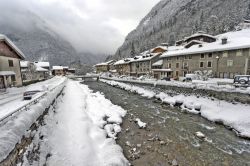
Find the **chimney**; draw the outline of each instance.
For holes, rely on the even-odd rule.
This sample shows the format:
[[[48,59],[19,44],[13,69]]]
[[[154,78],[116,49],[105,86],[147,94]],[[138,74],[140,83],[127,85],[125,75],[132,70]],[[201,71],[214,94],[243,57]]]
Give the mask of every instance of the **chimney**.
[[[224,37],[220,40],[222,41],[222,45],[228,44],[226,43],[228,42],[227,39],[228,41],[227,37]]]

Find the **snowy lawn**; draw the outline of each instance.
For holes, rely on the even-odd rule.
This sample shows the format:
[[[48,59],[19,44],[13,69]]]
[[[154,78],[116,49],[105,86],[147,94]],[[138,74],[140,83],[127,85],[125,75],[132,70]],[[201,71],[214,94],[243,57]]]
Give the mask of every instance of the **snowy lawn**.
[[[214,122],[218,122],[231,127],[236,130],[239,136],[246,137],[250,138],[250,105],[248,105],[237,103],[233,104],[228,102],[207,98],[198,97],[193,95],[189,96],[185,96],[181,94],[180,95],[172,96],[162,92],[157,94],[151,90],[146,89],[136,86],[119,82],[113,81],[109,81],[101,79],[101,81],[113,86],[119,87],[128,91],[135,92],[145,97],[151,98],[154,97],[160,100],[164,103],[168,104],[172,106],[181,105],[182,110],[192,113],[197,114],[201,114],[201,116],[209,120]]]
[[[65,95],[61,97],[57,100],[57,104],[55,110],[50,110],[49,114],[45,119],[45,125],[39,128],[32,145],[27,149],[31,150],[35,145],[39,144],[40,148],[40,161],[32,164],[34,165],[41,163],[46,163],[46,165],[53,165],[67,166],[71,165],[78,166],[82,165],[89,166],[109,166],[114,165],[125,166],[129,165],[128,160],[124,157],[122,148],[118,145],[117,145],[115,140],[117,135],[121,130],[120,124],[122,123],[122,119],[126,113],[121,107],[114,105],[101,94],[99,92],[94,93],[85,85],[83,85],[78,82],[69,80],[66,86],[64,93]],[[42,134],[44,137],[42,141],[39,138]],[[51,154],[51,156],[46,160],[47,154]],[[29,162],[26,158],[25,160],[26,164]]]

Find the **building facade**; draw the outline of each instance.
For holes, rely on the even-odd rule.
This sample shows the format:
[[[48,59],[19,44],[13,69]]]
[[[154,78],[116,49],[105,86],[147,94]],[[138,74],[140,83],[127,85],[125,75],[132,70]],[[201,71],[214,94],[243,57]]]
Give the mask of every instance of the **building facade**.
[[[168,69],[172,71],[167,76],[175,78],[184,77],[188,73],[193,73],[199,71],[207,71],[211,72],[214,77],[225,78],[234,78],[235,75],[245,75],[250,74],[250,29],[235,32],[231,32],[218,36],[216,41],[208,43],[196,44],[190,47],[172,51],[167,52],[161,57],[163,61],[162,69]]]
[[[21,74],[20,61],[25,59],[25,57],[23,53],[5,36],[4,35],[0,35],[0,89],[4,89],[13,86],[22,86],[22,78]]]

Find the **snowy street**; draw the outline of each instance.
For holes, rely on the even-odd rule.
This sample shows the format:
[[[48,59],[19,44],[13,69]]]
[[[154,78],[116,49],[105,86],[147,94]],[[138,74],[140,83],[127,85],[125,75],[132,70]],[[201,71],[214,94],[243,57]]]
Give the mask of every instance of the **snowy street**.
[[[39,97],[43,95],[45,92],[38,93],[37,95],[34,95],[34,97],[31,101],[29,100],[23,100],[23,93],[24,93],[26,89],[32,88],[35,89],[44,86],[48,89],[46,90],[50,90],[57,86],[63,82],[65,78],[61,77],[54,77],[54,78],[41,82],[36,83],[25,87],[16,88],[12,88],[8,89],[8,92],[0,96],[0,119],[5,116],[11,113],[17,109],[22,107]]]
[[[123,155],[123,151],[120,146],[117,145],[115,140],[118,134],[121,130],[120,125],[122,122],[122,117],[124,117],[127,112],[120,107],[114,105],[101,94],[99,93],[94,93],[85,85],[83,85],[78,82],[68,81],[62,96],[58,98],[54,108],[51,109],[44,119],[44,125],[40,127],[27,151],[24,156],[23,161],[20,165],[48,165],[55,166],[53,165],[68,166],[70,165],[77,166],[83,165],[88,166],[104,166],[115,165],[124,166],[128,165],[128,161]]]

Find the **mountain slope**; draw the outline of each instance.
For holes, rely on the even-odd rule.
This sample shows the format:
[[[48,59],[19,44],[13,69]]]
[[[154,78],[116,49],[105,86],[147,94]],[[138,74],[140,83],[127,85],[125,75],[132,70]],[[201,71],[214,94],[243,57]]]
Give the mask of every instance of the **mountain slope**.
[[[0,18],[0,33],[4,34],[10,38],[22,51],[26,56],[26,60],[33,61],[49,61],[53,65],[77,65],[86,64],[90,66],[103,60],[103,56],[95,55],[91,55],[84,53],[80,53],[67,41],[59,34],[51,29],[44,20],[35,14],[31,12],[27,11],[18,11],[21,12],[17,14],[13,13],[9,13],[10,17],[15,18],[10,21],[7,18],[3,19]]]
[[[201,30],[211,34],[217,34],[233,30],[236,25],[237,25],[245,18],[250,19],[250,0],[181,0],[162,0],[155,6],[147,16],[143,19],[135,30],[128,34],[123,45],[119,48],[114,56],[115,57],[108,57],[118,59],[122,57],[129,57],[133,48],[137,54],[138,53],[155,46],[159,44],[168,42],[171,46],[175,41],[180,39],[193,33]]]

